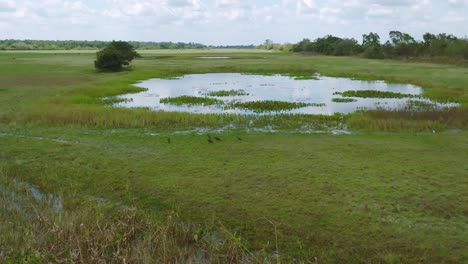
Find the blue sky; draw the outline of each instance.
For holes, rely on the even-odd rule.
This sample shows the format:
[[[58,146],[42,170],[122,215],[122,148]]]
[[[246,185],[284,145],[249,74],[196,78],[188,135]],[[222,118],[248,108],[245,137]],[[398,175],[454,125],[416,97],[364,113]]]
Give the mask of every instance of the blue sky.
[[[293,43],[305,37],[313,39],[329,34],[344,37],[353,37],[360,41],[363,33],[378,32],[385,41],[390,30],[397,30],[409,33],[418,39],[426,32],[437,33],[444,32],[463,37],[468,36],[468,0],[330,0],[326,1],[310,0],[265,0],[251,1],[229,0],[49,0],[0,0],[0,39],[45,39],[106,40],[119,39],[123,40],[196,42],[215,45],[238,44],[259,44],[268,39],[282,43],[288,42]]]

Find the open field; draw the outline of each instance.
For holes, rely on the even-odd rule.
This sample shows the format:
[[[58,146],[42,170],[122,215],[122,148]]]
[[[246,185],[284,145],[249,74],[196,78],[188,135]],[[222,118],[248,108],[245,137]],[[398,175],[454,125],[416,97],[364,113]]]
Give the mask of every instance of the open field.
[[[78,241],[95,240],[102,244],[94,248],[109,260],[149,261],[155,257],[164,262],[186,261],[243,262],[309,261],[313,263],[417,263],[462,263],[468,261],[468,163],[468,69],[455,66],[371,60],[357,58],[308,56],[269,52],[226,50],[215,54],[233,58],[225,60],[203,60],[196,57],[214,55],[209,51],[186,52],[145,51],[142,58],[133,62],[132,70],[118,73],[96,73],[93,68],[94,54],[82,52],[24,53],[0,52],[0,199],[6,201],[0,209],[0,230],[10,230],[0,234],[0,260],[20,261],[34,257],[39,261],[62,259],[80,261],[71,254],[58,254],[64,251],[74,252],[77,247],[55,249],[52,245],[74,238]],[[458,102],[462,107],[446,112],[394,112],[376,111],[345,116],[297,116],[259,117],[250,125],[252,118],[235,115],[204,115],[152,112],[146,109],[116,109],[108,105],[116,99],[106,97],[141,90],[130,84],[153,77],[172,77],[184,74],[209,72],[284,73],[299,75],[317,73],[328,75],[416,84],[425,88],[424,95],[436,100]],[[63,199],[63,211],[55,213],[46,207],[32,206],[34,199],[25,194],[24,183],[34,184],[45,193],[54,193]],[[293,133],[305,125],[324,131],[326,127],[351,127],[351,135],[313,134]],[[33,230],[40,230],[42,239],[36,243],[21,244]],[[148,243],[163,248],[180,248],[179,254],[162,250],[149,255]],[[153,240],[139,239],[151,230],[174,230],[178,231],[153,233]],[[86,223],[88,236],[78,236],[80,221]],[[67,230],[70,237],[47,235],[54,230]],[[135,249],[112,258],[112,252],[123,247]],[[38,215],[47,220],[39,229],[32,224]],[[280,131],[275,133],[251,132],[267,126]],[[131,223],[136,223],[137,236],[127,237]],[[175,234],[169,247],[161,245],[168,236],[160,234]],[[207,133],[222,139],[213,144],[207,143]],[[177,225],[167,219],[173,214],[178,215]],[[97,260],[94,255],[86,255],[82,262]],[[234,129],[216,130],[230,124],[236,125]],[[114,205],[101,209],[102,200]],[[96,225],[110,227],[101,233]],[[122,208],[138,208],[138,214]],[[218,238],[227,241],[221,247]],[[68,228],[63,219],[73,223]]]

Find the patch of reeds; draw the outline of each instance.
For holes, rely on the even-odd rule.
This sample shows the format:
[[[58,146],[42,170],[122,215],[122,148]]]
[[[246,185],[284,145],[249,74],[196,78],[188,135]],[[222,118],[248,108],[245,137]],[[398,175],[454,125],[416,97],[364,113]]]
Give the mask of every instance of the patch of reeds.
[[[285,110],[289,110],[306,107],[307,106],[318,106],[316,107],[324,106],[324,104],[312,104],[300,102],[291,102],[279,101],[265,100],[263,101],[237,102],[233,102],[230,107],[242,109],[246,109],[251,110],[255,112],[276,112]]]
[[[227,230],[224,226],[214,227],[205,227],[184,221],[175,213],[170,213],[162,220],[158,220],[142,213],[137,208],[119,205],[113,205],[107,201],[96,202],[91,200],[84,201],[73,209],[67,208],[60,211],[54,210],[47,202],[35,200],[27,184],[10,178],[0,171],[0,260],[4,263],[261,263],[270,263],[274,260],[268,255],[263,254],[264,250],[257,252],[250,252],[243,244],[242,239]]]
[[[422,101],[414,100],[410,100],[407,102],[406,109],[407,110],[426,111],[431,110],[435,110],[437,109],[437,105],[435,103]]]
[[[250,94],[246,92],[247,91],[241,89],[237,90],[231,89],[233,90],[226,90],[216,91],[212,91],[207,93],[208,96],[215,96],[219,97],[232,96],[245,96]]]
[[[346,97],[351,97],[370,98],[415,98],[419,97],[418,95],[406,94],[385,91],[369,90],[348,90],[350,91],[340,92],[335,92],[334,95],[340,95]]]
[[[181,96],[177,97],[171,97],[159,99],[161,103],[177,105],[219,105],[224,103],[223,101],[218,99],[206,97],[186,96]]]
[[[152,111],[149,109],[141,108],[127,109],[129,108],[106,107],[95,105],[79,105],[47,104],[30,110],[30,111],[19,113],[14,116],[5,117],[5,120],[49,126],[79,126],[105,128],[141,128],[156,127],[162,129],[181,129],[199,127],[220,127],[228,125],[232,125],[239,128],[252,127],[261,127],[269,125],[279,128],[300,128],[305,125],[332,127],[339,123],[343,123],[343,116],[338,114],[330,116],[326,115],[299,115],[281,114],[269,116],[261,116],[230,114],[199,114],[175,112]]]
[[[376,130],[389,131],[426,131],[441,130],[451,128],[457,128],[464,129],[468,128],[468,109],[461,107],[459,108],[429,109],[422,111],[415,111],[411,109],[397,110],[392,111],[384,110],[374,110],[362,112],[358,112],[350,115],[347,120],[347,124],[354,129]]]
[[[346,103],[355,102],[358,100],[351,98],[334,98],[333,97],[332,102],[341,103]]]

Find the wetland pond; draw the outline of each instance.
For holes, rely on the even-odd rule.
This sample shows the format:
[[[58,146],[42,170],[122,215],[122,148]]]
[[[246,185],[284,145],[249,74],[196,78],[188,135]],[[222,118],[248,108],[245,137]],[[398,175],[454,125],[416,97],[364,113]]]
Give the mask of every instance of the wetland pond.
[[[170,79],[151,79],[140,82],[134,85],[147,89],[143,92],[118,96],[122,101],[115,105],[121,107],[147,107],[157,111],[187,112],[196,113],[225,113],[248,114],[316,114],[331,115],[335,113],[347,114],[359,110],[384,109],[392,110],[410,107],[424,109],[441,108],[455,106],[455,104],[445,104],[433,102],[420,96],[423,90],[418,86],[407,84],[389,84],[382,81],[367,81],[344,78],[337,78],[314,75],[309,78],[298,78],[282,75],[260,75],[233,73],[210,73],[208,74],[192,74]]]

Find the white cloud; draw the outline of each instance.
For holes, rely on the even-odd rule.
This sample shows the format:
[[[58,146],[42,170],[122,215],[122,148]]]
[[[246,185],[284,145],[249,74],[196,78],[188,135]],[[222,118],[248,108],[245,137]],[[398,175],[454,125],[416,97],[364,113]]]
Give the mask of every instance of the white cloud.
[[[0,0],[0,20],[1,38],[72,39],[115,39],[191,41],[202,42],[208,44],[261,43],[267,38],[282,42],[295,42],[305,37],[312,38],[321,37],[328,34],[359,39],[363,33],[378,32],[383,40],[390,30],[398,30],[412,34],[417,38],[427,31],[435,33],[444,32],[462,36],[466,35],[468,7],[468,0],[329,0],[325,1],[309,0],[262,0],[254,1],[232,0],[44,0]]]
[[[297,5],[298,13],[301,14],[315,14],[319,11],[318,8],[318,7],[314,0],[299,0],[298,2],[297,0]]]

